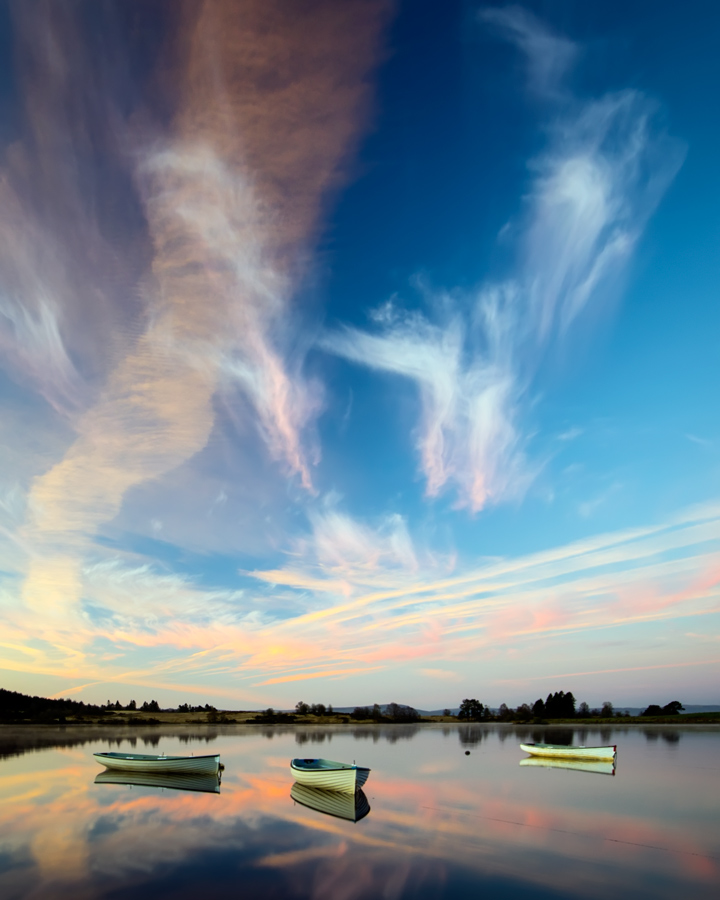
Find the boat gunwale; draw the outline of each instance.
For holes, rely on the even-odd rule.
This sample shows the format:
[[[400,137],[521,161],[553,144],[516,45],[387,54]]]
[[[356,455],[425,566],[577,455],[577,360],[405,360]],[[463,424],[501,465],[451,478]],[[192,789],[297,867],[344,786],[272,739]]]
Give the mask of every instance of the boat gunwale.
[[[361,771],[367,771],[368,773],[372,770],[367,767],[359,766],[355,764],[343,764],[339,763],[333,766],[313,767],[296,766],[295,762],[305,762],[299,758],[291,760],[290,766],[292,770],[307,773],[328,773],[332,772]],[[313,758],[312,762],[317,761]]]
[[[93,757],[109,758],[113,760],[142,761],[152,761],[161,762],[170,761],[219,759],[221,754],[211,754],[195,756],[140,754],[125,754],[114,752],[94,752]]]
[[[617,752],[617,745],[562,745],[546,743],[522,742],[520,746],[525,746],[544,749],[578,751],[593,750],[609,750],[611,747],[616,754]]]

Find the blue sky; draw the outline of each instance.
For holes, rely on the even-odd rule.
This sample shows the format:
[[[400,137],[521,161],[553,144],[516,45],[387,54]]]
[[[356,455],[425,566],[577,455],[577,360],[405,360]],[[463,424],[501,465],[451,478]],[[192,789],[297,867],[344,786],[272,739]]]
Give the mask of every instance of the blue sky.
[[[299,699],[347,704],[395,700],[426,708],[456,704],[463,696],[515,704],[561,688],[596,703],[715,702],[720,650],[720,432],[717,411],[719,129],[711,113],[720,77],[713,41],[720,15],[712,3],[698,3],[682,18],[674,4],[555,3],[312,2],[305,7],[219,0],[196,6],[81,3],[30,15],[21,4],[1,4],[0,138],[2,146],[0,205],[0,669],[7,688],[95,700],[154,697],[166,705],[199,696],[229,708],[293,705]]]

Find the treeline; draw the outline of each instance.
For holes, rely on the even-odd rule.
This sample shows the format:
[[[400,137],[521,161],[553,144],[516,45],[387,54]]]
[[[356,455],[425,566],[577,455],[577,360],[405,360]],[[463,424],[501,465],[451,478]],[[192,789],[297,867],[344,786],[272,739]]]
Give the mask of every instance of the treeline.
[[[118,701],[112,703],[109,699],[106,705],[102,708],[108,711],[128,711],[159,712],[163,711],[180,713],[187,712],[193,713],[198,712],[216,712],[216,708],[208,704],[194,706],[188,703],[182,704],[175,708],[162,709],[156,700],[145,701],[139,708],[135,700],[130,700],[128,704],[124,706]]]
[[[391,703],[386,706],[384,713],[378,704],[374,704],[373,707],[356,707],[350,715],[350,718],[359,721],[370,719],[375,722],[384,722],[411,723],[420,721],[421,717],[415,708],[408,706],[395,703]]]
[[[0,723],[6,724],[31,723],[48,723],[65,724],[69,718],[75,720],[84,720],[91,717],[104,718],[116,711],[154,713],[163,711],[156,700],[146,701],[139,705],[132,699],[125,706],[117,701],[99,705],[66,699],[53,699],[28,695],[0,688]],[[209,704],[194,706],[186,703],[171,711],[216,714],[216,709]],[[131,716],[129,721],[138,722],[145,721]],[[146,720],[154,723],[160,720]]]
[[[492,710],[475,699],[466,699],[462,701],[458,714],[459,719],[469,721],[524,721],[541,720],[546,718],[563,719],[576,717],[580,712],[576,713],[576,701],[572,692],[559,691],[548,695],[546,700],[539,699],[532,704],[524,703],[513,709],[503,703],[496,712]],[[614,716],[612,705],[608,702],[604,704],[602,710],[597,711],[597,716]],[[587,708],[587,704],[580,704],[580,709]]]
[[[576,706],[576,700],[572,692],[559,691],[548,695],[544,702],[541,698],[532,703],[524,703],[513,709],[503,703],[496,712],[475,699],[464,699],[460,706],[457,718],[467,721],[488,721],[523,722],[540,721],[544,719],[575,719],[629,717],[631,713],[615,710],[612,703],[608,701],[604,702],[600,708],[591,708],[585,701]],[[685,707],[678,701],[673,701],[662,707],[652,704],[639,715],[643,717],[677,715]],[[444,712],[449,715],[449,709]]]
[[[52,699],[28,695],[0,688],[0,724],[33,723],[65,723],[68,718],[81,721],[93,717],[110,717],[116,711],[151,713],[167,712],[188,713],[205,713],[209,723],[234,723],[210,704],[199,705],[181,704],[176,708],[162,709],[156,700],[144,701],[139,707],[134,699],[124,706],[118,700],[101,706],[67,699]],[[629,712],[615,711],[612,703],[607,701],[599,708],[591,709],[586,702],[577,703],[572,692],[550,692],[545,700],[540,699],[511,708],[504,703],[496,711],[474,698],[465,698],[460,705],[457,717],[460,721],[541,722],[548,719],[576,719],[629,717]],[[422,717],[414,707],[391,702],[384,708],[377,704],[355,707],[352,712],[341,716],[341,721],[400,723],[412,723],[422,721]],[[295,715],[269,709],[257,715],[253,721],[260,723],[291,723],[308,716],[333,717],[337,715],[332,705],[311,704],[300,701],[295,705]],[[675,700],[663,706],[651,704],[641,713],[640,717],[659,717],[676,716],[685,709],[679,701]],[[157,719],[129,716],[116,721],[140,724],[160,723]],[[446,709],[443,716],[451,718],[451,711]]]
[[[80,701],[75,701],[67,699],[52,699],[27,695],[17,692],[0,689],[0,723],[16,723],[30,720],[34,722],[64,722],[67,716],[79,717],[93,715],[103,715],[105,711],[102,707]]]
[[[138,709],[141,711],[160,712],[159,704],[155,700],[149,701],[145,701],[139,708],[135,700],[130,700],[127,705],[123,706],[118,700],[112,703],[109,699],[103,708],[107,711],[137,711]]]
[[[395,703],[391,703],[386,706],[384,712],[379,705],[355,707],[347,718],[357,721],[364,721],[406,723],[419,722],[421,718],[417,710],[412,707]],[[296,704],[295,711],[298,716],[314,715],[319,716],[331,716],[335,714],[332,705],[316,704],[310,705],[301,701]]]
[[[299,701],[295,707],[296,714],[300,716],[314,715],[317,716],[330,716],[334,715],[334,711],[332,705],[325,706],[324,704],[308,704],[303,701]]]

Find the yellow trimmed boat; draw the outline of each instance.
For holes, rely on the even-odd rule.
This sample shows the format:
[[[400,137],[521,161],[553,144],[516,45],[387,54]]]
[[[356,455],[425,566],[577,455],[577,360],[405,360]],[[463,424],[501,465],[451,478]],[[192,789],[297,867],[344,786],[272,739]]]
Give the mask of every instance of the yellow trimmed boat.
[[[93,754],[94,760],[109,769],[131,772],[160,772],[180,774],[187,773],[216,775],[220,769],[220,754],[197,756],[177,756],[123,753],[111,752],[99,752]]]
[[[610,761],[614,760],[617,752],[617,745],[588,747],[584,746],[572,746],[542,743],[520,744],[521,749],[532,756],[560,759],[583,760],[603,760]]]
[[[295,780],[301,784],[325,790],[337,791],[353,793],[361,788],[366,782],[370,772],[370,768],[323,759],[305,759],[297,758],[292,760],[290,764]]]

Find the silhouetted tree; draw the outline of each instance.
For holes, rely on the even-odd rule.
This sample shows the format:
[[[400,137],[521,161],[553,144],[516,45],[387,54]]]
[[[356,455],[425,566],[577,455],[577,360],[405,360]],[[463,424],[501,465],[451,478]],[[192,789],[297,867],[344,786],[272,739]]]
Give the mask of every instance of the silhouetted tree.
[[[610,718],[614,716],[614,710],[613,705],[610,701],[605,701],[602,706],[601,712],[600,713],[601,717]]]
[[[498,713],[498,718],[502,721],[508,721],[513,717],[511,712],[505,703],[502,703],[499,708]]]
[[[396,722],[414,722],[418,721],[420,717],[418,713],[414,708],[407,706],[398,704],[393,702],[388,705],[386,712],[387,716]]]
[[[126,710],[133,711],[137,709],[136,701],[134,700],[130,700],[126,707]]]
[[[319,716],[323,716],[327,713],[324,704],[312,704],[310,708],[310,712],[314,715]]]
[[[659,716],[678,715],[679,711],[685,709],[679,701],[673,701],[661,708],[659,705],[653,704],[644,710],[640,715],[643,716]]]
[[[548,718],[573,718],[575,715],[575,698],[571,692],[566,693],[560,691],[553,694],[549,694],[545,702],[545,713]]]
[[[306,703],[300,700],[296,705],[295,710],[298,715],[307,716],[310,712],[310,706]]]
[[[577,716],[583,718],[588,718],[590,715],[590,710],[589,706],[587,702],[584,701],[580,703],[577,712]]]
[[[465,698],[461,703],[458,714],[458,718],[462,720],[467,720],[478,721],[483,718],[485,709],[484,705],[474,698],[470,699]]]
[[[538,699],[533,705],[532,710],[533,716],[537,718],[542,718],[545,714],[545,705],[542,699]]]

